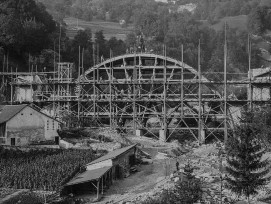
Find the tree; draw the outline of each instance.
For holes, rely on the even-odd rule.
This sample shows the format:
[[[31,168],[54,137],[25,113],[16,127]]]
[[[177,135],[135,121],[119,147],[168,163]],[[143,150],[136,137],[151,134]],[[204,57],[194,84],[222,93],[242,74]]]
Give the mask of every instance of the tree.
[[[101,30],[95,33],[95,42],[98,48],[99,48],[99,52],[98,55],[99,57],[103,56],[105,58],[109,57],[109,51],[106,45],[106,41],[102,30]]]
[[[36,56],[40,54],[43,49],[48,49],[51,44],[51,34],[55,31],[56,27],[56,23],[52,18],[47,12],[45,8],[41,3],[37,3],[33,0],[25,1],[8,0],[4,0],[0,2],[0,47],[4,47],[5,53],[9,53],[10,65],[15,66],[19,65],[20,69],[23,69],[27,65],[29,53]]]
[[[107,47],[112,50],[114,56],[120,55],[125,53],[126,49],[125,43],[121,40],[118,40],[114,37],[110,38],[107,42]]]
[[[255,122],[255,114],[252,112],[245,112],[244,117],[241,121],[241,124],[236,128],[235,132],[235,136],[230,139],[227,147],[228,153],[226,170],[228,175],[226,179],[227,183],[227,187],[233,192],[240,196],[242,195],[246,197],[249,202],[249,200],[251,195],[255,195],[260,188],[267,184],[270,179],[267,175],[269,173],[269,169],[267,168],[269,165],[267,160],[262,160],[262,157],[265,152],[265,150],[262,146],[258,137],[261,133],[261,131]]]
[[[271,24],[271,8],[267,6],[258,6],[249,14],[248,19],[248,28],[251,33],[256,34],[262,34],[266,29],[270,29],[271,27],[270,22]]]

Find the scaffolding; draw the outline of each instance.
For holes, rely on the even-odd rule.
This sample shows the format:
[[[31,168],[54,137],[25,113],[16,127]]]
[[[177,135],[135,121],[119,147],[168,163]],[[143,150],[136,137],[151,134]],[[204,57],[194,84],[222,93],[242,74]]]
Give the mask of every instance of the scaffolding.
[[[167,141],[179,135],[190,135],[201,143],[210,137],[220,139],[219,135],[223,135],[226,141],[229,130],[233,129],[240,114],[240,108],[244,106],[253,106],[253,104],[266,104],[269,100],[258,99],[253,96],[253,87],[270,86],[271,80],[267,79],[263,81],[251,80],[251,74],[243,76],[233,77],[228,72],[225,64],[223,73],[202,73],[200,65],[200,59],[197,70],[180,61],[167,57],[165,51],[165,55],[160,55],[149,53],[134,53],[110,58],[84,71],[83,67],[79,66],[79,77],[72,78],[73,64],[69,63],[58,63],[55,72],[31,72],[27,73],[7,72],[1,72],[1,102],[10,104],[27,103],[35,104],[44,112],[58,119],[65,120],[70,125],[81,126],[83,121],[95,121],[92,126],[108,125],[112,129],[116,129],[121,132],[133,131],[137,136],[152,135],[162,141]],[[238,87],[245,87],[248,92],[248,97],[238,98],[229,92],[231,86]],[[76,122],[69,120],[76,117]]]

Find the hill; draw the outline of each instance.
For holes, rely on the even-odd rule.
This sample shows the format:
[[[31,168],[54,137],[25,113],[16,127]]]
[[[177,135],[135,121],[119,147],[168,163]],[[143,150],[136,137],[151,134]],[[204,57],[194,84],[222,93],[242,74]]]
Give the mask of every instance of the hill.
[[[247,26],[248,16],[246,15],[240,15],[238,16],[231,16],[222,18],[219,22],[215,24],[210,26],[212,28],[217,31],[225,29],[224,28],[225,22],[231,28],[236,28],[243,31],[247,30]]]
[[[64,20],[67,25],[67,35],[69,38],[73,38],[76,34],[78,32],[74,28],[78,27],[86,29],[88,28],[91,29],[92,33],[94,33],[100,30],[103,30],[105,38],[110,39],[111,37],[115,37],[118,39],[125,40],[127,34],[133,31],[133,27],[131,26],[126,27],[128,28],[122,28],[119,23],[100,20],[85,21],[80,19],[76,20],[78,19],[71,17],[69,17],[64,19]]]

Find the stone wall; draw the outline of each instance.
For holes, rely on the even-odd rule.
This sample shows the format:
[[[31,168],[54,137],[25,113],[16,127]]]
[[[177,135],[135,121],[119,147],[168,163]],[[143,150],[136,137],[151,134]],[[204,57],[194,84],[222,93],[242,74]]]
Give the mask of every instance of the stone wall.
[[[130,167],[131,167],[129,163],[129,160],[130,156],[135,155],[135,153],[136,147],[135,147],[131,149],[125,153],[113,160],[113,166],[115,166],[119,165],[121,169],[122,177],[126,177],[130,175]]]

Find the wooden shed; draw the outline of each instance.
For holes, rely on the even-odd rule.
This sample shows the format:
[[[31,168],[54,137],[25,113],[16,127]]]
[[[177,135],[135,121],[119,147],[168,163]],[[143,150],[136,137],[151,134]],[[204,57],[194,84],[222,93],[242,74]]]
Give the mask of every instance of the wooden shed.
[[[66,194],[71,193],[75,194],[88,193],[92,193],[95,191],[97,194],[97,200],[100,196],[100,193],[103,194],[105,189],[109,188],[109,187],[113,182],[115,180],[123,178],[129,175],[130,169],[131,166],[135,165],[136,161],[136,155],[137,151],[136,144],[110,152],[101,157],[86,165],[86,171],[77,175],[70,181],[64,185],[65,190],[64,191]]]

